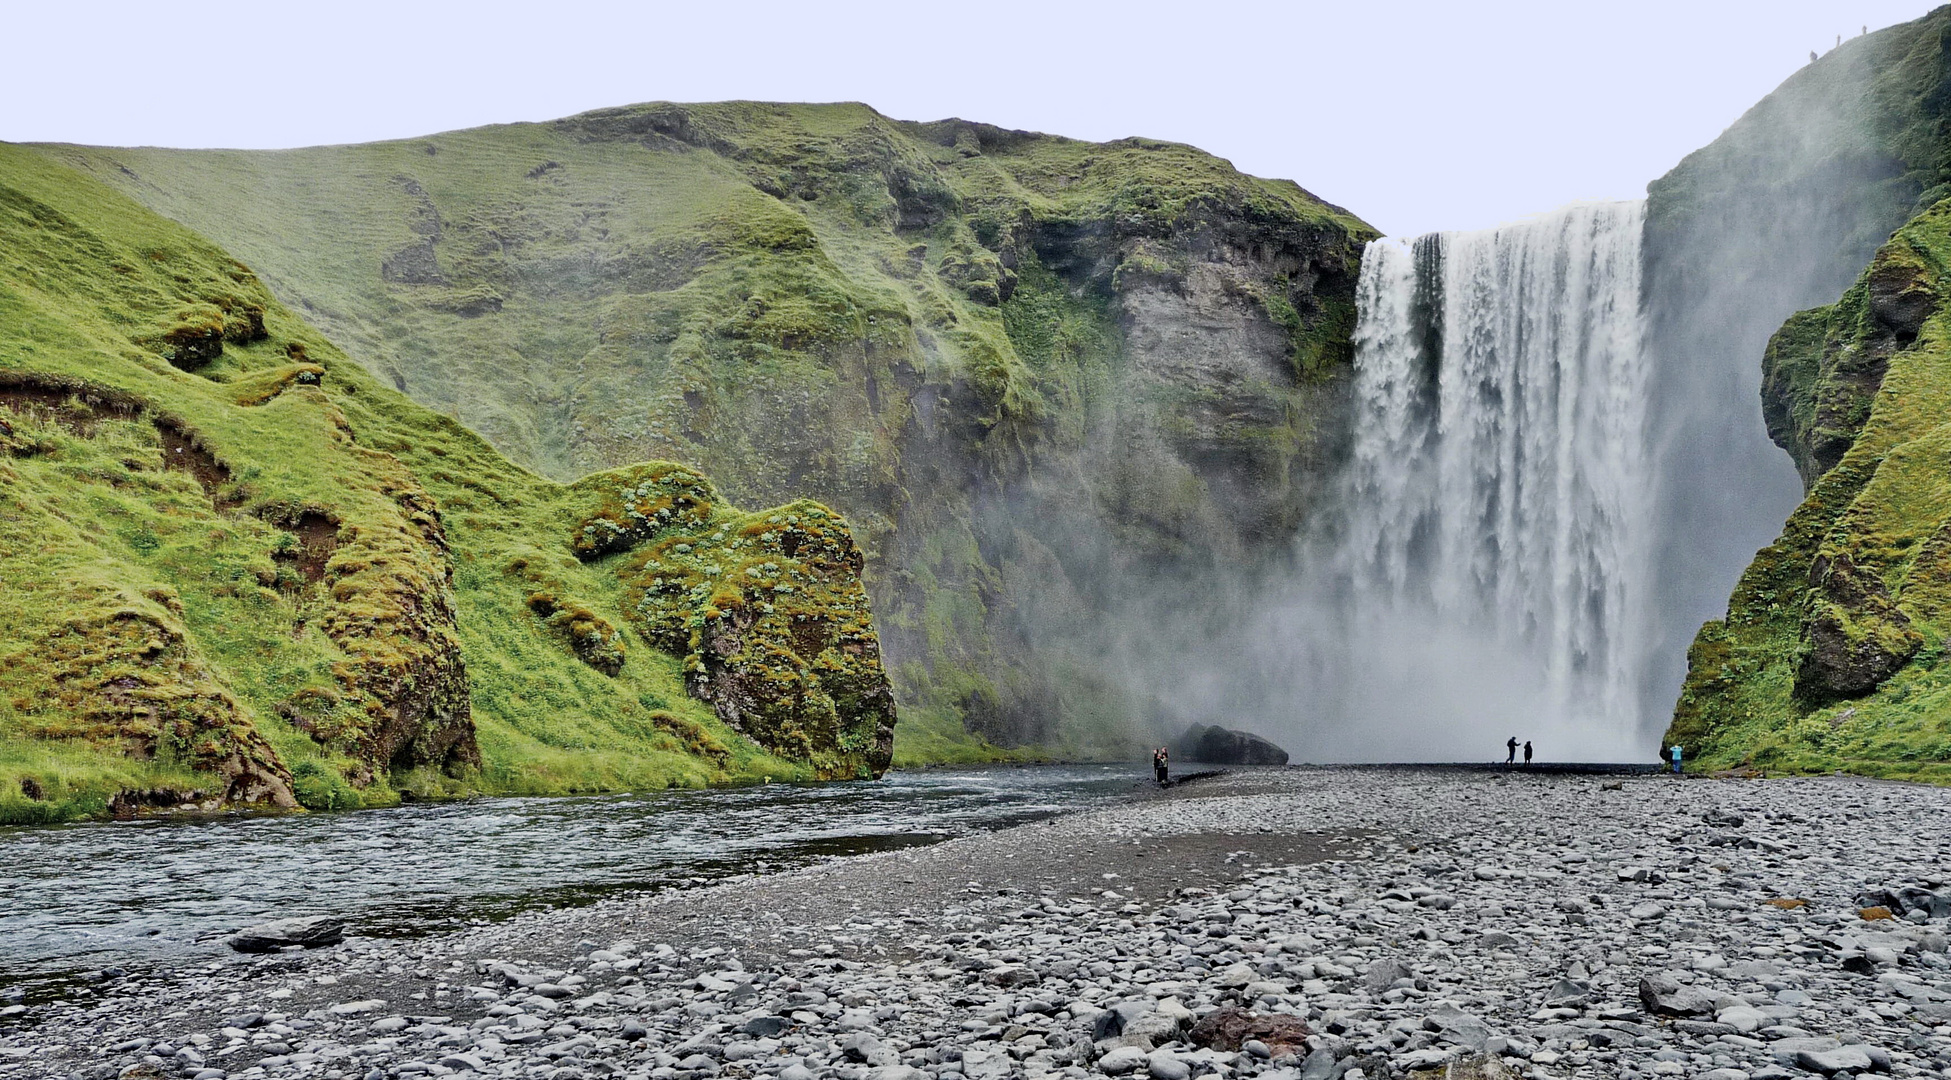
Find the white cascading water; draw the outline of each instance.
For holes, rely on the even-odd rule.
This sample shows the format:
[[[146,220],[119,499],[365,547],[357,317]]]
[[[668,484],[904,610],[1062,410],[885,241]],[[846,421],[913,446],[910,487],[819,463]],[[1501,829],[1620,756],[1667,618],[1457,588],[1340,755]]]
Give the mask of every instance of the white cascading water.
[[[1323,757],[1479,760],[1501,749],[1506,735],[1535,740],[1546,759],[1607,758],[1645,750],[1638,707],[1653,543],[1650,499],[1654,464],[1646,413],[1649,371],[1641,344],[1640,247],[1643,203],[1579,205],[1508,228],[1373,242],[1364,255],[1358,297],[1355,432],[1337,527],[1311,553],[1316,601],[1305,636],[1315,694],[1312,740]]]

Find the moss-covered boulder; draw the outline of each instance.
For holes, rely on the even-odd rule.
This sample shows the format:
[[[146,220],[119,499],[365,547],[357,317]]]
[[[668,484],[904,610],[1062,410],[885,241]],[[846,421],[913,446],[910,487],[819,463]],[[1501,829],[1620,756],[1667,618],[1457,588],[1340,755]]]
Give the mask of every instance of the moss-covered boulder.
[[[890,763],[896,713],[862,579],[863,558],[843,518],[820,504],[804,501],[750,515],[724,504],[707,478],[679,464],[658,462],[589,477],[575,485],[594,505],[571,526],[571,545],[586,558],[634,552],[615,562],[627,613],[651,644],[684,657],[687,688],[733,730],[782,757],[810,762],[821,779],[878,776]]]

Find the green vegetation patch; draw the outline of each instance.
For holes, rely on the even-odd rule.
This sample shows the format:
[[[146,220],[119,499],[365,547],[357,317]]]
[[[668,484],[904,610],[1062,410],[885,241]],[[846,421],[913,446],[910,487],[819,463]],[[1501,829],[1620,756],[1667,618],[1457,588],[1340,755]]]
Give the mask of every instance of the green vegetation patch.
[[[20,147],[0,145],[0,581],[10,600],[0,607],[0,823],[247,805],[339,809],[482,792],[549,794],[811,777],[836,767],[830,746],[793,761],[744,738],[687,688],[684,651],[630,648],[625,584],[602,558],[579,559],[570,522],[590,521],[589,489],[563,487],[513,464],[454,420],[409,402],[280,304],[252,272],[210,244],[79,172]],[[863,682],[819,712],[823,725],[873,690]],[[874,635],[857,578],[849,634]],[[870,726],[892,725],[891,705],[874,713]],[[837,519],[825,527],[832,544],[847,537]]]
[[[1951,756],[1951,671],[1943,663],[1945,638],[1951,631],[1951,332],[1951,313],[1943,302],[1951,268],[1951,203],[1939,203],[1901,228],[1837,305],[1796,314],[1771,341],[1766,359],[1770,430],[1794,455],[1810,489],[1776,542],[1759,553],[1736,589],[1726,619],[1705,625],[1689,652],[1689,673],[1667,739],[1689,746],[1704,769],[1743,765],[1784,772],[1847,771],[1897,778],[1945,780]]]

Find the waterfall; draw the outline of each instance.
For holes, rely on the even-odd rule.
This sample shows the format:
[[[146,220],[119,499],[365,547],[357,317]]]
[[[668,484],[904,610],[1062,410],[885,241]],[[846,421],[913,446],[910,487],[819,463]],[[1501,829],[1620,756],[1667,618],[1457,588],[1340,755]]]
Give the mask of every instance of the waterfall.
[[[1307,560],[1316,600],[1298,628],[1313,689],[1311,723],[1326,755],[1403,759],[1488,756],[1508,735],[1539,740],[1548,759],[1629,755],[1645,749],[1640,712],[1654,535],[1651,500],[1655,466],[1647,416],[1648,382],[1639,304],[1642,202],[1574,206],[1515,226],[1373,242],[1364,254],[1359,289],[1353,444],[1334,525],[1313,541]]]

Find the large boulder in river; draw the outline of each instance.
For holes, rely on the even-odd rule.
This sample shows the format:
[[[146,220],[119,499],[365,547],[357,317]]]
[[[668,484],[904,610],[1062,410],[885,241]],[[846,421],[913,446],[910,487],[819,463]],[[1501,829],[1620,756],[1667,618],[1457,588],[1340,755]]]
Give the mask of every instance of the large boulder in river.
[[[334,944],[344,940],[343,920],[329,916],[314,916],[283,919],[242,929],[226,938],[225,942],[234,950],[247,953],[273,952],[293,945],[313,948]]]
[[[1227,765],[1285,765],[1289,760],[1288,752],[1257,734],[1210,725],[1193,724],[1172,745],[1172,753],[1178,760]]]

